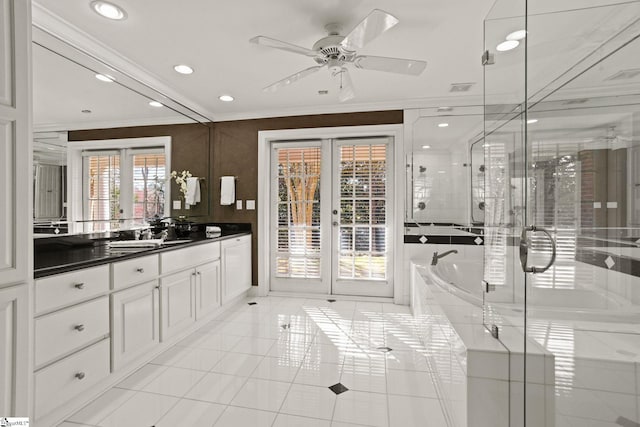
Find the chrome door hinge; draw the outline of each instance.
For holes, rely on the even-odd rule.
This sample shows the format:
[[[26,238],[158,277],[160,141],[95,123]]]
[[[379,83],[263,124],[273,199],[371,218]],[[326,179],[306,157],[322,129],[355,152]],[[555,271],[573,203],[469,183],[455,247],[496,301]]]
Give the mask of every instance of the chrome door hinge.
[[[496,338],[494,339],[499,339],[499,329],[497,325],[493,324],[492,323],[490,330],[492,337]]]
[[[487,50],[483,53],[482,58],[482,64],[483,66],[487,65],[491,65],[495,64],[495,59],[493,54],[492,54]]]
[[[491,284],[486,281],[483,280],[482,282],[483,288],[485,293],[487,293],[495,291],[496,287],[496,286]]]

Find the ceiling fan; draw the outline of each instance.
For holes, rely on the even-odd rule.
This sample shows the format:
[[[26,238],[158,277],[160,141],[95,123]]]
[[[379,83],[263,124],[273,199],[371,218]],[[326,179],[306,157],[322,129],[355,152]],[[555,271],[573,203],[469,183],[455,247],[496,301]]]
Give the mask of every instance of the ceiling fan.
[[[265,36],[258,36],[251,38],[250,42],[260,45],[283,50],[313,58],[318,65],[310,67],[276,82],[264,88],[265,91],[272,92],[293,83],[318,71],[326,66],[338,85],[339,92],[338,99],[342,102],[353,98],[355,93],[347,67],[348,63],[360,69],[382,71],[416,76],[422,73],[427,65],[426,61],[365,55],[357,55],[356,51],[400,22],[392,15],[379,9],[375,9],[345,36],[340,35],[341,28],[340,24],[329,24],[325,26],[329,35],[319,40],[309,49]]]

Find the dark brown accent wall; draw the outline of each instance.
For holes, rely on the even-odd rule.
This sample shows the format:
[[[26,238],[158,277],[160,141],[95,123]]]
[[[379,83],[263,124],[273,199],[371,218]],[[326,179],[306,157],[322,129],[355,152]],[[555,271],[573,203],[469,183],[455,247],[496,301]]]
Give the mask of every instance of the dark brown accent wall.
[[[243,201],[243,208],[246,208],[246,200],[255,200],[258,208],[258,180],[268,178],[258,176],[258,132],[271,130],[395,124],[403,124],[403,110],[384,111],[296,116],[219,122],[210,123],[208,127],[197,124],[150,126],[74,131],[68,133],[70,141],[162,136],[172,136],[172,170],[189,169],[195,176],[203,176],[208,179],[202,188],[202,203],[193,210],[176,212],[172,211],[172,215],[186,214],[190,216],[201,215],[200,219],[214,222],[235,223],[251,223],[253,235],[252,245],[253,285],[258,283],[257,258],[257,211],[236,210],[235,206],[223,206],[219,205],[220,195],[219,177],[228,175],[237,176],[236,189],[236,198]],[[177,194],[177,187],[173,183],[172,194]]]
[[[171,162],[171,169],[179,171],[188,170],[195,176],[206,178],[201,183],[201,202],[189,210],[171,210],[171,216],[185,215],[190,217],[209,218],[211,200],[209,196],[211,187],[210,164],[210,147],[211,127],[206,125],[193,123],[187,124],[161,125],[70,131],[68,135],[69,141],[78,141],[168,136],[172,137]],[[174,200],[179,193],[178,187],[172,179],[171,195]]]
[[[398,110],[356,113],[298,116],[222,122],[214,122],[213,127],[213,143],[211,169],[212,182],[218,183],[221,176],[230,175],[239,177],[236,184],[236,198],[246,204],[246,200],[256,200],[256,209],[260,201],[258,197],[258,179],[268,179],[268,177],[258,177],[258,132],[271,130],[370,125],[403,124],[403,110]],[[212,192],[213,220],[217,222],[240,222],[251,223],[253,234],[252,247],[253,283],[258,284],[257,251],[257,211],[236,210],[234,206],[223,206],[219,205],[220,195],[219,183],[213,187]]]

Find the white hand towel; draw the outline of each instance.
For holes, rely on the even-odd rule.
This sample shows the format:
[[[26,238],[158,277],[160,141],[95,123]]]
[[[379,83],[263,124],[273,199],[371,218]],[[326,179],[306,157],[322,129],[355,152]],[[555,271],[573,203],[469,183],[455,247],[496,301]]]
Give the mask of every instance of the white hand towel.
[[[235,176],[222,176],[221,179],[221,196],[220,205],[232,205],[235,201]]]
[[[187,187],[187,192],[185,196],[185,203],[189,205],[194,205],[200,202],[201,200],[200,185],[200,181],[198,177],[190,177],[186,179]]]

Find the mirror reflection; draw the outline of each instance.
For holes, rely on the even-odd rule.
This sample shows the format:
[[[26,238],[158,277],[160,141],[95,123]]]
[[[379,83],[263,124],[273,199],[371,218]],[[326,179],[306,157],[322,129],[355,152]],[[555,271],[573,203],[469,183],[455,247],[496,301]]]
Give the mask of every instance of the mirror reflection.
[[[34,231],[40,235],[114,230],[133,228],[173,216],[205,216],[209,214],[209,202],[205,188],[199,201],[187,206],[184,196],[170,176],[172,170],[189,170],[200,185],[205,185],[209,174],[209,157],[201,154],[208,153],[209,127],[200,122],[203,118],[194,113],[195,119],[177,111],[171,101],[147,88],[127,87],[120,82],[125,79],[117,71],[97,63],[94,59],[80,55],[72,49],[58,52],[59,45],[36,33],[33,46],[34,138]],[[177,144],[197,146],[197,155],[190,156],[188,150],[172,150]]]

